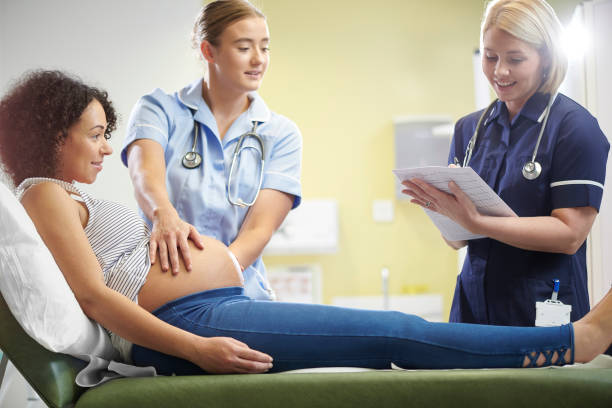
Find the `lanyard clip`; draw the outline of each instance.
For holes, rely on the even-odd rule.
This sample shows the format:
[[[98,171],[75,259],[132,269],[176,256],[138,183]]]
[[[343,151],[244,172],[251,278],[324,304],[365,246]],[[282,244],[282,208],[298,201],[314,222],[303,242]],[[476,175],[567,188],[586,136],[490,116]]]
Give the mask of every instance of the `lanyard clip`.
[[[551,297],[552,302],[557,301],[560,284],[560,283],[559,279],[553,279],[554,287],[553,286],[553,291]]]
[[[543,302],[536,302],[536,315],[535,326],[554,326],[568,324],[570,321],[572,305],[566,305],[557,299],[560,286],[560,282],[559,279],[553,279],[553,285],[554,283],[551,299],[548,299]]]

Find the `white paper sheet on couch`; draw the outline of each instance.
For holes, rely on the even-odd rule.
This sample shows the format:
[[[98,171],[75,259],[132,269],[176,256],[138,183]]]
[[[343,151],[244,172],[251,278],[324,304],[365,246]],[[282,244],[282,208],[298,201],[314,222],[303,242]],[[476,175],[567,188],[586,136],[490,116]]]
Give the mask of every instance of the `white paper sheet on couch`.
[[[455,168],[435,166],[425,167],[397,169],[392,170],[400,182],[414,178],[420,179],[443,191],[450,193],[448,186],[450,181],[454,181],[470,198],[481,214],[493,216],[517,216],[514,212],[471,167]],[[424,210],[446,239],[452,241],[456,241],[483,238],[484,236],[472,233],[447,217],[432,211]]]

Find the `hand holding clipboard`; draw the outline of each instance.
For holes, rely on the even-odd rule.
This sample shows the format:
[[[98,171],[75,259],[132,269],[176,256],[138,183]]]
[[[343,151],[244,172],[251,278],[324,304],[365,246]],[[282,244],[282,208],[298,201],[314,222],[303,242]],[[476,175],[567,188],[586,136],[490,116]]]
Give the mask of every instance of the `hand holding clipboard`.
[[[454,181],[457,185],[470,199],[481,214],[492,216],[517,216],[514,212],[490,187],[474,170],[469,167],[462,168],[458,167],[446,167],[433,166],[413,168],[399,169],[392,170],[400,182],[416,178],[421,179],[436,188],[447,193],[451,193],[448,186],[450,181]],[[457,241],[482,238],[485,236],[472,233],[451,219],[439,213],[425,209],[427,214],[446,239],[450,241]]]

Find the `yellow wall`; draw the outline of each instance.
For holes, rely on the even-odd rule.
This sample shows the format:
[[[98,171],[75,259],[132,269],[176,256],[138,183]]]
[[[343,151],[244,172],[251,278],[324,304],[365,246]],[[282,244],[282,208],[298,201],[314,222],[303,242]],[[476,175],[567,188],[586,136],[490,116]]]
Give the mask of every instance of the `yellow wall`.
[[[404,201],[396,200],[394,192],[393,115],[445,114],[455,120],[474,109],[472,53],[478,45],[479,25],[485,2],[481,0],[446,0],[430,1],[382,0],[377,2],[362,0],[260,0],[257,4],[266,12],[271,32],[272,63],[260,92],[272,109],[289,117],[297,123],[303,133],[303,198],[337,198],[340,212],[340,251],[333,255],[282,257],[265,256],[267,266],[299,263],[319,263],[323,269],[323,300],[330,303],[332,296],[381,294],[380,269],[385,266],[390,269],[390,294],[397,294],[416,289],[442,293],[447,316],[455,283],[457,254],[444,244],[437,230],[419,208]],[[375,223],[372,218],[372,201],[376,199],[391,199],[395,204],[395,220],[391,223]],[[568,16],[576,2],[559,0]]]

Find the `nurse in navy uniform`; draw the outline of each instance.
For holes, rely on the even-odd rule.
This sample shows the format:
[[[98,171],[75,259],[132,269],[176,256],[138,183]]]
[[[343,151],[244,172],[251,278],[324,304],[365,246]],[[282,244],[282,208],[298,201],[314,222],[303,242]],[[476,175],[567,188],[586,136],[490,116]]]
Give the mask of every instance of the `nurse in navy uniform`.
[[[602,198],[609,145],[596,120],[585,108],[557,91],[567,72],[567,60],[560,46],[561,26],[552,8],[543,0],[501,0],[488,3],[481,29],[482,69],[498,97],[487,109],[469,114],[457,121],[449,155],[449,162],[472,167],[514,211],[519,217],[491,217],[480,214],[466,195],[453,182],[449,186],[453,194],[447,194],[419,180],[406,181],[404,192],[412,196],[415,203],[449,217],[470,231],[487,238],[447,243],[456,249],[468,245],[467,255],[457,282],[449,321],[498,325],[531,326],[535,325],[535,303],[550,298],[554,279],[560,279],[559,301],[572,306],[571,321],[577,320],[590,310],[587,283],[586,238],[597,215]]]

